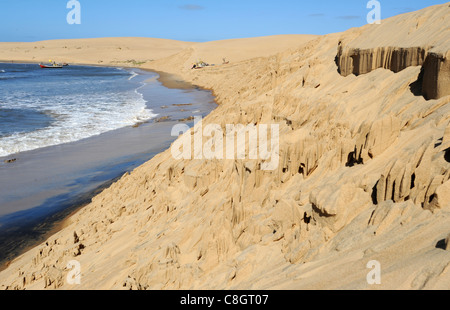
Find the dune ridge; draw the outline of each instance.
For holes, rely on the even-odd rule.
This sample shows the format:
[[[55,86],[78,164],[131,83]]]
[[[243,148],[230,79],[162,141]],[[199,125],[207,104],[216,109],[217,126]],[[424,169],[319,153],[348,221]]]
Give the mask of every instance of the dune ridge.
[[[387,289],[448,289],[450,285],[450,253],[447,249],[450,223],[450,105],[448,71],[444,68],[422,76],[424,89],[431,89],[438,78],[436,99],[427,100],[415,87],[427,57],[407,51],[398,53],[396,72],[391,71],[386,56],[365,57],[384,61],[360,61],[357,77],[350,59],[355,51],[414,48],[442,55],[446,67],[450,40],[450,8],[449,3],[383,20],[381,26],[373,25],[319,37],[298,37],[273,56],[242,54],[240,61],[196,70],[190,70],[191,62],[198,58],[220,57],[214,49],[214,42],[196,44],[164,58],[146,63],[144,67],[173,74],[194,84],[214,90],[219,106],[202,123],[207,124],[260,124],[275,123],[280,125],[280,166],[274,171],[260,170],[261,160],[174,160],[169,149],[122,178],[93,199],[91,203],[69,219],[67,226],[43,244],[21,256],[0,274],[0,287],[4,289],[86,289]],[[66,264],[70,259],[77,259],[82,265],[82,285],[70,285],[64,280],[69,270]],[[382,284],[370,286],[366,280],[369,270],[366,265],[373,260],[379,261],[382,269]],[[335,61],[342,46],[341,61]]]

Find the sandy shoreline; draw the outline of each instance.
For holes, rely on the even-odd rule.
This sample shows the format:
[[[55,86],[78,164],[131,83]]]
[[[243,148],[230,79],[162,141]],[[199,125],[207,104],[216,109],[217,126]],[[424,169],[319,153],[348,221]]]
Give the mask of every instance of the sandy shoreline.
[[[148,69],[143,68],[143,70],[149,70],[149,71],[157,73],[159,76],[157,80],[162,83],[163,86],[168,88],[171,89],[182,89],[195,88],[199,88],[199,87],[181,79],[180,77],[174,74],[168,73],[167,72]]]

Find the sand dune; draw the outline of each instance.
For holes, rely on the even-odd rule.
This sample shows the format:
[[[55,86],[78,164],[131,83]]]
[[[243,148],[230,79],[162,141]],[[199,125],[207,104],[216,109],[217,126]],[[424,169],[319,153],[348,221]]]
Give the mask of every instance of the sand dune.
[[[245,60],[258,57],[267,57],[290,48],[296,47],[317,37],[313,35],[281,35],[277,36],[261,37],[243,39],[234,39],[202,43],[194,45],[191,50],[193,55],[187,60],[193,62],[199,59],[201,59],[211,64],[222,64],[224,58],[233,63],[239,62]]]
[[[128,289],[448,289],[450,285],[450,255],[446,239],[450,233],[450,108],[448,58],[450,31],[450,7],[448,3],[392,18],[379,25],[370,25],[340,33],[317,37],[285,37],[277,54],[269,55],[257,51],[258,41],[265,47],[271,39],[249,39],[247,53],[233,54],[239,46],[245,51],[246,40],[225,42],[194,44],[169,56],[146,63],[144,67],[171,73],[200,86],[213,89],[220,106],[204,120],[204,124],[251,124],[277,123],[280,127],[280,165],[276,171],[260,170],[261,160],[175,160],[168,149],[120,180],[93,199],[92,203],[70,218],[65,228],[41,245],[19,257],[0,276],[0,288]],[[82,265],[81,285],[69,285],[65,280],[68,272],[67,261],[77,259]],[[378,285],[369,285],[366,279],[368,262],[374,260],[381,264],[382,282]],[[212,63],[229,56],[232,63],[190,71],[190,63],[198,57]],[[420,74],[426,67],[426,57],[434,53],[440,55],[431,74]],[[416,46],[426,51],[423,57],[409,51],[385,54],[389,46],[393,51]],[[423,90],[439,89],[437,98],[429,100]],[[392,65],[392,58],[403,63],[397,67]]]
[[[21,43],[11,42],[0,42],[0,60],[13,61],[48,62],[50,58],[52,61],[61,62],[103,65],[134,66],[147,65],[153,61],[184,51],[191,51],[192,53],[189,63],[202,59],[211,64],[221,64],[225,58],[232,62],[236,62],[255,57],[265,57],[301,44],[315,37],[311,35],[280,35],[275,36],[256,38],[227,40],[202,43],[186,42],[162,39],[146,38],[109,38],[57,40]]]
[[[17,61],[46,62],[50,59],[57,62],[80,63],[85,64],[134,66],[157,59],[179,52],[195,43],[185,42],[162,39],[144,38],[100,38],[98,39],[79,39],[30,42],[25,43],[7,42],[0,43],[0,60]]]

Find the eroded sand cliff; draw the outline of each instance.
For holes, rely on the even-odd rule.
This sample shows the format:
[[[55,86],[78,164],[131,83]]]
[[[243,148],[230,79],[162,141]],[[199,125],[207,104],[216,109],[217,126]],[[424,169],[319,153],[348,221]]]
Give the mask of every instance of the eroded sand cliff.
[[[43,244],[21,256],[0,274],[1,288],[190,289],[421,289],[450,287],[450,255],[446,239],[450,232],[450,109],[448,60],[450,39],[450,6],[445,4],[384,20],[381,25],[371,25],[341,33],[317,37],[297,37],[296,45],[275,55],[255,58],[249,53],[234,61],[230,55],[219,55],[212,42],[194,45],[171,56],[145,64],[148,68],[171,73],[200,86],[212,89],[220,106],[203,120],[203,124],[266,124],[275,123],[280,125],[280,163],[276,171],[262,171],[259,160],[175,160],[169,149],[119,180],[71,218],[66,227]],[[371,286],[366,282],[367,262],[378,260],[382,268],[382,285]],[[67,262],[77,259],[82,267],[81,285],[70,285],[66,282]],[[191,71],[191,64],[200,57],[204,60],[229,57],[230,63]]]

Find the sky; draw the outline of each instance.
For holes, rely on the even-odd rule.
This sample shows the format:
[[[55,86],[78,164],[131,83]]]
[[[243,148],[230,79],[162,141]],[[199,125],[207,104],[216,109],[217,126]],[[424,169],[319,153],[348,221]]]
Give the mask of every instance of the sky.
[[[68,24],[66,17],[71,10],[66,7],[69,0],[0,0],[0,42],[30,42],[43,40],[108,37],[148,37],[200,42],[227,39],[286,34],[324,34],[344,31],[353,27],[360,27],[367,23],[366,17],[370,10],[366,7],[369,0],[195,0],[78,0],[81,6],[81,24]],[[448,2],[435,0],[378,0],[381,4],[381,19]]]

